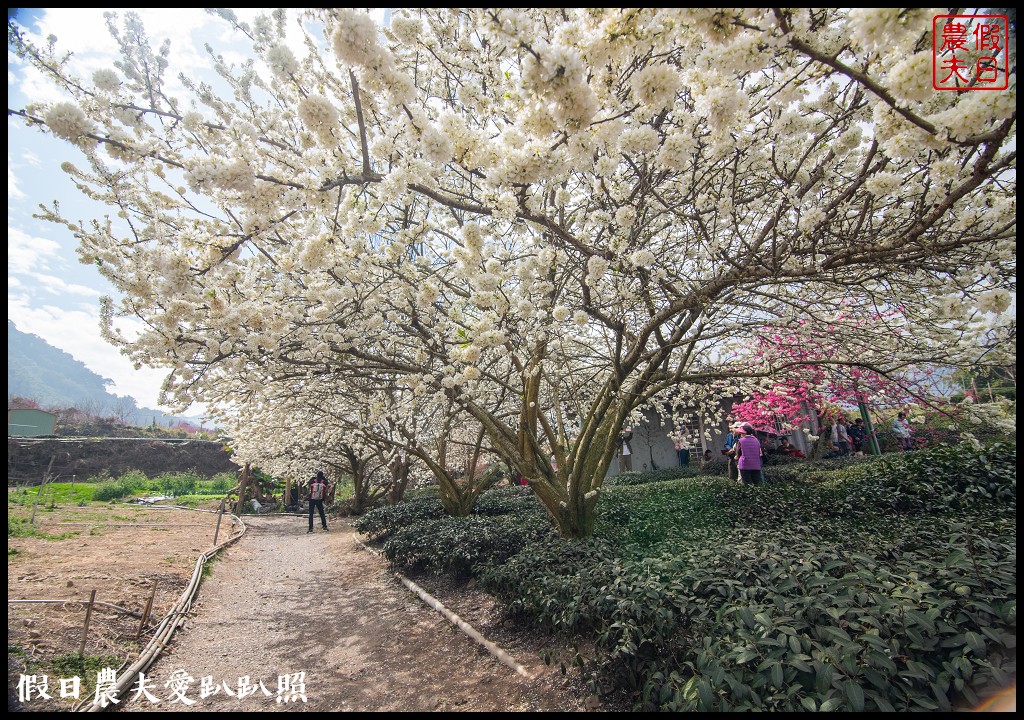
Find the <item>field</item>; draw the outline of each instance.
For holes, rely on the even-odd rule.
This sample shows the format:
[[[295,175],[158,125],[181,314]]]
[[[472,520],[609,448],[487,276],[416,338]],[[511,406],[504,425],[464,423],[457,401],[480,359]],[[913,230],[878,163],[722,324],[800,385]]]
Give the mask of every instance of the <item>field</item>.
[[[99,668],[119,666],[149,641],[146,632],[135,642],[141,614],[156,584],[156,592],[148,625],[150,630],[179,598],[200,553],[213,545],[217,514],[178,509],[161,509],[124,502],[90,500],[104,484],[49,485],[36,506],[34,524],[29,522],[38,488],[8,489],[8,600],[60,600],[66,603],[8,603],[8,671],[9,705],[20,674],[49,675],[52,702],[33,699],[33,709],[70,709],[72,702],[58,698],[59,678],[82,677],[82,699],[89,696]],[[82,640],[86,606],[75,601],[87,601],[95,589],[97,602],[109,603],[134,612],[135,616],[108,607],[96,606],[90,620],[84,658],[77,658]],[[217,508],[217,496],[194,496],[184,500],[205,509]],[[219,542],[229,537],[233,529],[229,517],[221,526]]]

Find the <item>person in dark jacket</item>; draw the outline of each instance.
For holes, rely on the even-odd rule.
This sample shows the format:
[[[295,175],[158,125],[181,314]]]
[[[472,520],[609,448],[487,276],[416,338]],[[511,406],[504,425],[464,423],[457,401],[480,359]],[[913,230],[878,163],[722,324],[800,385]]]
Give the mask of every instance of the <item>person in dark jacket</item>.
[[[309,525],[307,533],[313,533],[314,515],[314,508],[318,509],[323,531],[328,531],[324,508],[324,501],[327,496],[328,490],[327,480],[322,470],[318,470],[315,476],[310,479],[309,486]]]
[[[632,439],[632,429],[629,427],[624,427],[620,432],[617,440],[618,448],[618,464],[620,473],[628,472],[632,472],[632,457],[633,451],[630,442]]]
[[[863,418],[856,418],[853,424],[847,427],[849,439],[852,445],[852,450],[854,455],[864,455],[864,445],[867,438],[867,430],[865,426]]]

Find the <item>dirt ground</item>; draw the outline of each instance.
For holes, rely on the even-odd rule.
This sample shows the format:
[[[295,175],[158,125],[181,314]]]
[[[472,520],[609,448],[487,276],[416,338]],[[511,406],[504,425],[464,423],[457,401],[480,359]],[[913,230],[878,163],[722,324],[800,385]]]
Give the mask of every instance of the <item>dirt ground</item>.
[[[194,569],[197,556],[212,545],[217,523],[216,514],[185,510],[161,509],[125,504],[105,506],[95,504],[85,507],[65,506],[54,509],[39,507],[35,525],[45,537],[8,537],[8,600],[65,600],[67,604],[8,603],[8,707],[16,700],[18,676],[30,668],[45,667],[56,658],[80,650],[86,607],[73,601],[88,600],[93,589],[97,600],[134,611],[135,617],[100,605],[93,610],[84,654],[133,659],[149,639],[144,632],[138,642],[134,641],[144,607],[156,584],[149,630],[176,603]],[[22,709],[31,710],[70,709],[74,699],[61,700],[58,692],[52,702],[35,697]],[[218,543],[238,531],[227,514],[221,528]],[[18,509],[18,516],[27,516],[27,510]]]
[[[245,516],[248,532],[215,560],[183,629],[176,633],[168,649],[147,672],[145,684],[153,699],[131,689],[122,706],[130,711],[577,711],[601,709],[570,668],[568,675],[542,662],[541,653],[553,640],[528,629],[515,627],[494,599],[471,587],[454,588],[419,577],[414,580],[527,669],[528,679],[499,662],[399,582],[381,558],[361,547],[349,523],[335,519],[330,532],[306,533],[306,519],[292,516]],[[132,528],[103,527],[98,534],[57,541],[9,537],[9,598],[88,598],[88,589],[98,588],[97,599],[141,610],[154,579],[158,580],[157,619],[180,595],[198,552],[211,546],[216,516],[190,511],[130,509]],[[19,661],[36,653],[77,652],[84,613],[80,608],[45,605],[9,605],[9,697]],[[97,612],[86,653],[112,652],[134,662],[138,649],[123,639],[136,631],[138,620]],[[35,698],[22,709],[33,711],[59,707]],[[75,526],[56,525],[69,519],[47,518],[46,533]],[[142,524],[180,522],[176,529]],[[25,649],[12,660],[11,646]]]

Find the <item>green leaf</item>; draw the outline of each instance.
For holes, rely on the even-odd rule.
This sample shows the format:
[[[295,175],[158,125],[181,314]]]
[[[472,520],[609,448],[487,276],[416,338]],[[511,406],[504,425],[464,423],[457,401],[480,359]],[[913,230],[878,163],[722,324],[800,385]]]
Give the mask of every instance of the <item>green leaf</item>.
[[[838,708],[842,705],[842,700],[838,698],[833,698],[828,699],[822,703],[820,708],[820,712],[830,712]]]
[[[881,694],[873,694],[872,698],[881,711],[890,713],[895,712],[895,708],[891,705],[886,697]]]
[[[983,637],[977,633],[970,631],[965,632],[967,645],[978,655],[984,657],[986,648]]]
[[[852,638],[842,628],[830,626],[824,628],[825,633],[833,637],[834,638],[844,642],[851,642]]]
[[[884,668],[893,674],[897,671],[896,664],[891,661],[887,655],[877,650],[872,650],[867,653],[867,657],[876,667]]]
[[[875,632],[866,632],[859,635],[858,639],[867,643],[880,650],[885,650],[888,646],[886,642]]]
[[[736,660],[737,664],[744,664],[757,657],[758,655],[757,651],[749,649],[745,649],[737,656]]]
[[[864,693],[861,687],[856,683],[848,681],[844,685],[844,690],[852,710],[856,712],[860,712],[864,710],[865,700]]]
[[[802,672],[809,673],[813,672],[812,666],[803,659],[799,657],[794,657],[789,659],[789,664],[793,667]]]
[[[823,665],[818,671],[815,680],[815,686],[817,691],[822,694],[828,691],[832,684],[834,675],[834,671],[830,665]]]
[[[806,709],[811,712],[817,712],[817,703],[813,698],[809,697],[801,698],[801,705]]]
[[[741,607],[738,612],[743,623],[749,628],[753,628],[755,625],[755,617],[752,611],[747,607]]]

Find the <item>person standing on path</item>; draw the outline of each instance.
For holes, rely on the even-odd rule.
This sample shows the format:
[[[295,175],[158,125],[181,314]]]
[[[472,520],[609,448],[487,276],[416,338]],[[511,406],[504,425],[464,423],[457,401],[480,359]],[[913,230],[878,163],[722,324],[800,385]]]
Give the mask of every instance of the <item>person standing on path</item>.
[[[741,484],[753,485],[763,483],[762,468],[763,451],[761,444],[757,438],[753,427],[747,423],[739,428],[739,438],[735,445],[737,465],[741,479]]]
[[[632,427],[625,427],[620,430],[617,441],[618,447],[618,461],[619,473],[632,472],[632,448],[630,442],[632,439]]]
[[[909,451],[913,449],[912,438],[912,434],[907,416],[904,412],[899,412],[896,419],[893,420],[892,427],[892,432],[896,437],[903,451]]]
[[[672,436],[674,444],[674,448],[677,454],[679,466],[682,467],[690,465],[690,438],[688,430],[685,426],[679,425]]]
[[[318,509],[321,522],[324,531],[328,530],[325,514],[324,505],[324,499],[327,494],[327,480],[322,470],[318,470],[315,476],[310,479],[309,506],[309,524],[307,533],[313,533],[314,515],[314,508]]]
[[[836,444],[839,449],[842,456],[847,456],[851,454],[851,445],[848,426],[845,418],[840,416],[836,419],[834,427],[837,438]]]
[[[740,424],[736,423],[731,428],[725,439],[725,444],[722,453],[726,457],[728,465],[728,477],[732,480],[739,480],[739,472],[737,464],[737,441],[741,437]]]

